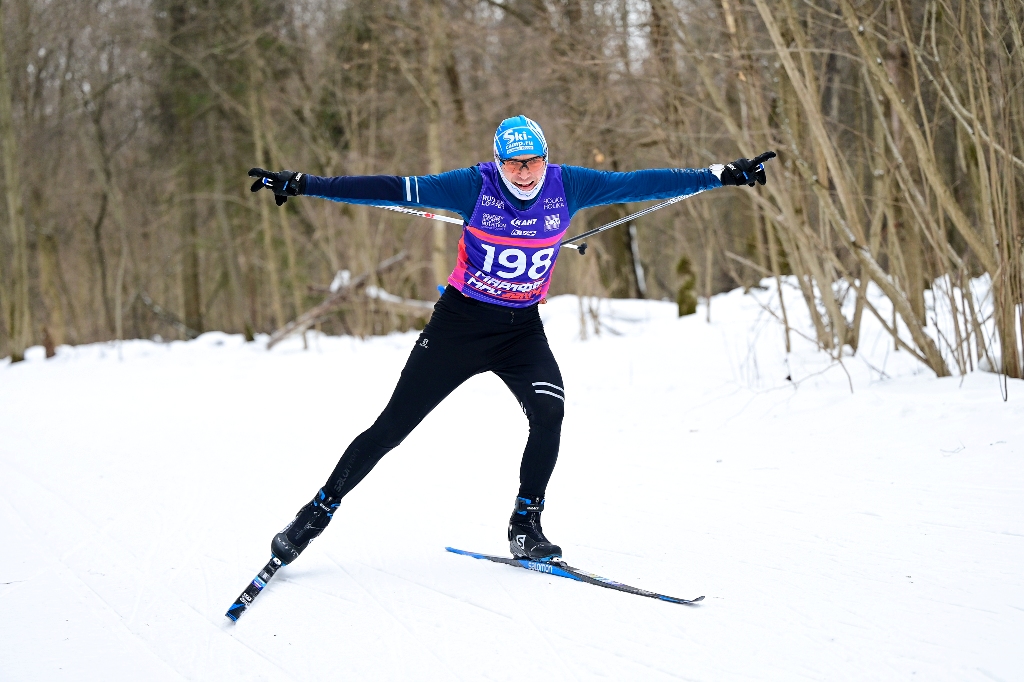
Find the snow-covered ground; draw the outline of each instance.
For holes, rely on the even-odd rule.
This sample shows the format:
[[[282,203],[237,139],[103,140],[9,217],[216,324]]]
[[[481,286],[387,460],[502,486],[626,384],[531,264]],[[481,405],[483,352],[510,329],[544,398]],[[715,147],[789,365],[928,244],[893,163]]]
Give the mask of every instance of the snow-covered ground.
[[[678,320],[673,303],[600,300],[602,333],[582,340],[578,299],[562,296],[541,309],[566,385],[567,408],[559,463],[548,490],[544,528],[573,564],[627,583],[684,597],[707,596],[698,606],[679,606],[453,555],[444,545],[502,554],[527,421],[498,378],[477,376],[452,395],[344,501],[330,528],[294,565],[283,569],[237,625],[223,613],[269,556],[269,540],[318,489],[349,440],[371,423],[389,396],[416,334],[367,339],[312,337],[307,352],[295,338],[268,352],[235,336],[212,333],[188,343],[131,342],[64,348],[48,362],[37,347],[20,365],[0,364],[0,680],[590,680],[1024,680],[1024,418],[1024,382],[1010,380],[1005,403],[995,374],[939,379],[908,357],[867,318],[861,353],[836,365],[797,336],[787,359],[781,328],[759,305],[774,300],[770,290],[748,295],[736,291],[714,298],[710,325],[703,312]],[[808,330],[796,297],[788,308],[797,328]]]

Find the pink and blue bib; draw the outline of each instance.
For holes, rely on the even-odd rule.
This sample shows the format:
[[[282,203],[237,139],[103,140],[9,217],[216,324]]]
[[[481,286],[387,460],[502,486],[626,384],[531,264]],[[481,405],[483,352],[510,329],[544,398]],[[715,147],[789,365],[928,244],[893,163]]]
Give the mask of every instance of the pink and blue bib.
[[[467,296],[484,302],[517,308],[527,307],[540,302],[546,295],[562,238],[570,221],[559,165],[549,164],[541,193],[530,208],[520,211],[511,206],[500,190],[501,180],[495,163],[481,163],[479,167],[482,178],[482,187],[469,222],[465,223],[459,244],[457,265],[449,278],[449,283]]]

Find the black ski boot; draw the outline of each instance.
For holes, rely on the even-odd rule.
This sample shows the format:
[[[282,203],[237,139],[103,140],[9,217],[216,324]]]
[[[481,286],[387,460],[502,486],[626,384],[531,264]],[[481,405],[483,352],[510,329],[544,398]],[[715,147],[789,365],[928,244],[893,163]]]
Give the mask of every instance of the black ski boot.
[[[544,502],[543,498],[537,497],[530,498],[516,497],[515,510],[510,519],[508,534],[510,549],[514,557],[535,560],[548,560],[561,557],[561,548],[551,542],[545,537],[541,527],[540,514],[543,510]]]
[[[288,564],[294,561],[308,545],[314,539],[326,528],[338,506],[338,502],[328,496],[321,489],[309,504],[302,507],[294,519],[279,533],[272,540],[272,554],[284,564]]]

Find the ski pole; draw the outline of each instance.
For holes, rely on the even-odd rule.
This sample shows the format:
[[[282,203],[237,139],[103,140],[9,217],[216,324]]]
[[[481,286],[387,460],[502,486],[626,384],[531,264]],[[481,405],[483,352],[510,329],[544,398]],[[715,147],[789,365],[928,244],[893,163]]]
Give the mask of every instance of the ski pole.
[[[577,249],[580,255],[584,255],[588,244],[584,242],[578,245],[573,243],[585,238],[602,232],[617,226],[679,202],[685,199],[692,197],[707,190],[699,190],[691,194],[677,196],[660,203],[626,216],[563,241],[560,245],[570,248]]]
[[[707,190],[700,190],[692,194],[677,196],[609,223],[576,236],[562,242],[561,246],[577,249],[580,255],[584,255],[587,247],[586,242],[578,245],[573,242],[594,235],[684,200]],[[372,205],[373,207],[440,221],[448,223],[462,225],[464,221],[460,219],[433,213],[400,206]]]
[[[393,211],[405,214],[412,215],[454,224],[463,225],[463,220],[447,216],[400,206],[372,205],[374,207]]]
[[[561,246],[577,249],[580,255],[584,255],[587,246],[586,241],[578,245],[573,243],[592,235],[597,234],[617,226],[679,202],[708,190],[703,189],[691,194],[674,197],[660,203],[621,218],[594,229],[585,232],[562,242]],[[751,170],[756,171],[764,171],[764,162],[776,156],[775,152],[769,151],[755,157],[751,163],[756,164]]]
[[[700,190],[692,194],[678,196],[652,206],[571,238],[562,242],[561,246],[577,249],[582,256],[588,246],[585,242],[578,245],[573,242],[604,231],[669,206],[707,190]],[[373,207],[440,221],[453,224],[462,225],[464,221],[460,219],[438,214],[400,206],[372,205]]]

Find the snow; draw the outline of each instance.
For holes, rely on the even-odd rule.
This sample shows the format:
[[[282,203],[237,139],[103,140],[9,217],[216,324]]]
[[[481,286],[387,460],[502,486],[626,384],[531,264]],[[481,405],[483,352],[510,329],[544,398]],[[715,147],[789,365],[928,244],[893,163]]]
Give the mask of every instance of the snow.
[[[697,607],[670,604],[449,554],[444,546],[506,554],[505,527],[517,486],[526,421],[510,393],[493,375],[476,376],[448,399],[344,501],[332,525],[293,566],[284,568],[236,625],[222,614],[269,557],[269,540],[319,488],[349,440],[370,424],[387,400],[416,336],[413,332],[363,340],[311,336],[308,352],[293,338],[269,352],[238,337],[213,332],[187,343],[130,342],[61,348],[52,361],[35,347],[24,364],[0,364],[0,521],[5,549],[0,567],[0,680],[392,680],[509,680],[540,677],[570,680],[1016,680],[1024,678],[1024,510],[1024,382],[1010,380],[1005,402],[997,375],[979,372],[939,380],[887,337],[867,315],[861,351],[837,364],[796,333],[787,358],[773,288],[715,296],[710,311],[679,319],[671,303],[555,298],[541,310],[566,383],[567,407],[559,464],[549,487],[544,528],[573,565],[637,586],[686,598],[707,595]],[[787,288],[789,320],[799,332],[811,333],[803,303]],[[580,310],[599,308],[602,334],[581,339]]]

